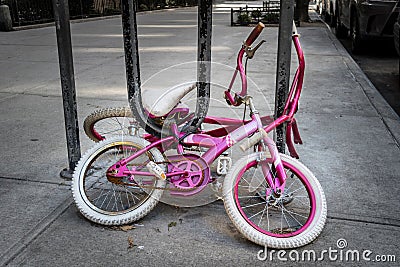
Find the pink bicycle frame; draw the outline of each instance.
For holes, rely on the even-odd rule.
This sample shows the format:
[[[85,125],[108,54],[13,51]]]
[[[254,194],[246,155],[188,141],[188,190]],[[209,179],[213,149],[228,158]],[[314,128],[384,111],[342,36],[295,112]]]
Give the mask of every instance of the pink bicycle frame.
[[[191,134],[187,136],[183,133],[179,133],[176,126],[172,129],[174,133],[173,135],[159,140],[156,140],[146,147],[138,151],[133,155],[118,162],[108,169],[113,170],[114,176],[122,176],[139,174],[150,176],[154,174],[125,169],[126,164],[151,149],[157,147],[164,146],[169,147],[178,142],[177,149],[178,153],[183,154],[183,146],[198,146],[210,148],[201,156],[209,165],[227,149],[245,138],[250,136],[262,128],[268,133],[283,123],[288,122],[288,128],[290,132],[292,129],[295,137],[295,143],[300,143],[301,141],[294,118],[294,114],[296,113],[303,83],[305,64],[304,56],[300,44],[298,35],[294,34],[292,38],[298,57],[299,65],[296,71],[292,85],[290,89],[283,113],[281,116],[271,122],[269,116],[268,118],[270,123],[264,128],[262,122],[268,121],[259,116],[258,112],[254,112],[251,116],[251,120],[245,122],[241,121],[242,126],[237,127],[238,121],[226,118],[208,117],[204,122],[216,122],[229,127],[223,128],[228,134],[221,138],[214,135],[202,133],[198,134]],[[276,170],[278,179],[273,179],[272,173],[267,164],[262,164],[263,172],[270,187],[276,192],[279,189],[282,193],[285,185],[286,175],[283,165],[280,159],[279,153],[273,140],[264,135],[263,141],[271,154],[271,158],[266,160],[274,165]],[[242,83],[242,89],[241,93],[235,95],[242,97],[247,96],[247,80],[242,61],[243,56],[245,52],[245,46],[243,46],[238,55],[237,66],[228,90],[224,92],[227,99],[233,106],[242,104],[231,96],[230,90],[239,71]],[[166,174],[167,177],[175,176],[180,173],[175,173]],[[293,146],[290,139],[287,146]],[[213,131],[222,131],[220,128]],[[289,148],[292,155],[292,147]]]

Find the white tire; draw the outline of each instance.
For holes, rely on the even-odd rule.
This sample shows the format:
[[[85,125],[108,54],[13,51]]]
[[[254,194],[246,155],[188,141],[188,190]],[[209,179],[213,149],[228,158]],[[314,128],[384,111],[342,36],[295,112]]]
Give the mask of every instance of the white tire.
[[[128,136],[122,139],[117,137],[108,139],[95,144],[92,148],[88,150],[78,163],[75,169],[72,181],[72,192],[75,203],[80,212],[88,219],[94,222],[105,225],[118,225],[127,224],[139,220],[150,212],[158,202],[162,195],[163,189],[143,189],[137,186],[123,184],[119,184],[109,181],[106,176],[106,170],[119,160],[133,154],[138,150],[150,144],[149,142],[141,138]],[[134,164],[145,167],[150,157],[153,162],[163,162],[164,158],[157,148],[153,148],[139,157],[137,161],[133,160],[132,164]],[[143,176],[144,178],[134,176],[134,181],[160,188],[165,187],[166,182],[151,176]]]
[[[129,107],[117,107],[115,108],[104,108],[96,110],[85,118],[83,125],[84,130],[87,136],[92,140],[96,142],[115,136],[121,136],[130,134],[128,128],[131,122],[135,121],[132,115],[132,113]]]

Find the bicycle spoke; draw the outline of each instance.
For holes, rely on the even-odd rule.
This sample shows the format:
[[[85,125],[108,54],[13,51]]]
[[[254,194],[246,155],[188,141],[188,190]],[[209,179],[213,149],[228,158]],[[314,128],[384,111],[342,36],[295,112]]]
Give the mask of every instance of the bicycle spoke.
[[[297,222],[297,219],[293,217],[292,213],[293,214],[296,215],[300,217],[302,217],[306,219],[308,219],[308,216],[305,216],[292,211],[287,210],[282,204],[281,209],[284,210],[291,215],[291,217],[295,219]]]
[[[125,195],[127,199],[128,204],[128,208],[130,205],[129,197],[128,193],[129,193],[127,188],[125,187],[124,187],[126,194]]]
[[[298,191],[303,189],[304,191],[304,188],[299,188],[289,193],[293,193],[292,194]]]
[[[258,212],[257,213],[252,215],[253,216],[248,217],[248,219],[250,219],[256,216],[262,212],[264,211],[262,210]],[[261,204],[263,204],[262,202]]]
[[[253,196],[248,195],[250,196],[242,196],[238,197],[238,199],[242,199],[253,198],[260,198],[260,196],[256,195],[257,196],[251,195]]]
[[[252,204],[241,208],[243,209],[251,207],[257,206],[261,204],[263,204],[263,202],[259,202],[261,203]]]
[[[288,220],[287,219],[284,213],[282,213],[285,220],[288,226],[288,228],[292,228],[291,227]],[[281,229],[282,231],[284,230],[282,229]],[[281,203],[281,205],[282,205],[282,204]]]
[[[260,226],[261,222],[265,212],[268,207],[268,203],[266,200],[266,203],[262,213],[259,221],[258,226]]]
[[[298,202],[299,202],[305,206],[308,206],[306,207],[311,208],[311,206],[307,203],[306,203],[302,200],[300,200],[297,196],[292,198],[296,199]]]
[[[243,180],[246,181],[249,186],[249,188],[254,188],[254,187],[249,185],[251,184],[243,177]],[[259,185],[263,185],[265,189],[269,189],[267,187],[262,184]]]

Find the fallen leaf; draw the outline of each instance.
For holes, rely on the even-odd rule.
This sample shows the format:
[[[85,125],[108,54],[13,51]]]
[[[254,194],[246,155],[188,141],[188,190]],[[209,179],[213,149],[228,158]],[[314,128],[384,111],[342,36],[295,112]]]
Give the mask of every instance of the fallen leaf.
[[[128,249],[130,249],[134,247],[135,246],[136,246],[134,243],[133,239],[130,235],[128,238]]]
[[[121,230],[127,232],[129,230],[135,229],[136,228],[132,225],[124,225],[119,227],[120,229]]]

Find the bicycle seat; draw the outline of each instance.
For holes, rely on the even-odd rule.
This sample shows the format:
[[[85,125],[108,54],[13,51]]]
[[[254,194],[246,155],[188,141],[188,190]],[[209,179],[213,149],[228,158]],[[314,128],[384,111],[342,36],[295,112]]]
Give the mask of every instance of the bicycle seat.
[[[142,96],[142,103],[145,109],[151,116],[156,118],[165,117],[178,105],[181,99],[195,88],[196,88],[196,83],[192,84],[189,87],[187,83],[181,84],[174,87],[160,94],[160,91],[148,90],[143,91]]]

